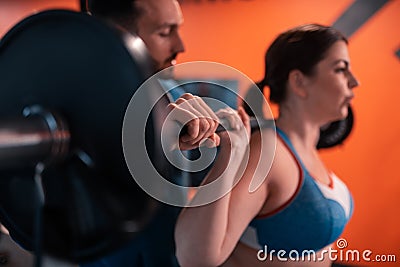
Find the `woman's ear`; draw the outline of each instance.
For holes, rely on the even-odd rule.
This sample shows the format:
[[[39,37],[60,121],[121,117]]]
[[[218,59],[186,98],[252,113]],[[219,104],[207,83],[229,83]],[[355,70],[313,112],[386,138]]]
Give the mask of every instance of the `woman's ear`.
[[[295,69],[290,72],[288,78],[288,82],[290,90],[291,90],[297,95],[303,98],[307,97],[307,93],[305,85],[305,78],[306,78],[303,73],[299,70]]]

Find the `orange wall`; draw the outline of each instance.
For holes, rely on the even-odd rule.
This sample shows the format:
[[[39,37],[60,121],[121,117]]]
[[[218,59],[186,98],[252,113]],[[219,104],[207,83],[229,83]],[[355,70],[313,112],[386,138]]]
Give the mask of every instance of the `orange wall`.
[[[400,195],[400,177],[398,168],[400,164],[400,143],[397,139],[400,135],[400,116],[397,110],[400,97],[400,60],[394,56],[395,51],[400,48],[400,0],[392,0],[351,37],[349,46],[353,70],[362,85],[356,89],[356,98],[353,104],[355,112],[355,128],[346,143],[340,147],[322,152],[327,165],[331,168],[347,183],[353,194],[355,201],[355,209],[353,217],[343,235],[348,240],[348,249],[370,249],[375,254],[395,254],[400,263],[400,217],[399,213]],[[278,1],[266,0],[234,0],[200,1],[186,0],[182,6],[185,20],[182,32],[187,52],[179,57],[179,62],[198,60],[218,61],[236,68],[255,80],[262,78],[264,69],[263,60],[265,49],[279,32],[296,25],[309,22],[332,24],[353,1],[349,0],[322,1],[318,0],[282,0]],[[21,18],[29,14],[35,9],[39,10],[45,7],[65,7],[78,9],[78,0],[49,0],[23,1],[1,0],[0,5],[0,36]],[[367,266],[399,266],[399,264],[356,262],[351,263]]]
[[[79,0],[0,0],[0,37],[4,35],[13,25],[23,18],[36,12],[47,9],[60,8],[65,8],[75,10],[79,9]]]

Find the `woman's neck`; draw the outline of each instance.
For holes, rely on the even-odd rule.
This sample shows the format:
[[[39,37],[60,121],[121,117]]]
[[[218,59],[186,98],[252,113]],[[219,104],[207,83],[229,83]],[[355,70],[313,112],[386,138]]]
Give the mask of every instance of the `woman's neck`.
[[[320,132],[320,128],[318,124],[313,122],[309,119],[303,113],[289,109],[280,109],[279,116],[276,121],[276,126],[284,132],[289,138],[293,144],[297,147],[308,150],[315,150],[317,143],[319,139]]]

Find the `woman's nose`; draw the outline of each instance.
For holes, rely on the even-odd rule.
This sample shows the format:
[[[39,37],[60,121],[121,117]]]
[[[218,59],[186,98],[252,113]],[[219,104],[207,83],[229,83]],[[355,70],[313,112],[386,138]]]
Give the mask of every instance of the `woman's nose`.
[[[350,70],[348,73],[349,78],[348,81],[348,85],[350,89],[352,89],[358,86],[359,86],[359,82],[352,73]]]

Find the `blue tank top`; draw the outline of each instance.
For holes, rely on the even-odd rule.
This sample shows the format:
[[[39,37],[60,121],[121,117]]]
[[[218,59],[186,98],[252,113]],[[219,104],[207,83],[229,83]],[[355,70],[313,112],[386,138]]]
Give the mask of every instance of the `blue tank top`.
[[[323,184],[313,178],[302,163],[288,137],[278,128],[277,133],[292,154],[299,167],[300,173],[300,180],[296,191],[289,201],[276,210],[265,215],[253,219],[241,237],[240,241],[245,244],[256,249],[263,249],[266,245],[269,251],[276,251],[283,250],[287,252],[294,250],[300,251],[309,250],[317,251],[325,247],[333,242],[339,237],[352,214],[353,207],[353,203],[351,195],[345,184],[337,177],[332,172],[330,176],[331,180],[331,185]]]

